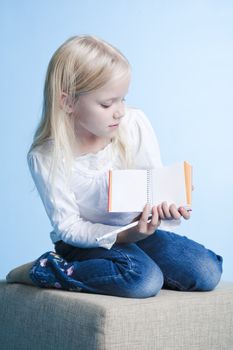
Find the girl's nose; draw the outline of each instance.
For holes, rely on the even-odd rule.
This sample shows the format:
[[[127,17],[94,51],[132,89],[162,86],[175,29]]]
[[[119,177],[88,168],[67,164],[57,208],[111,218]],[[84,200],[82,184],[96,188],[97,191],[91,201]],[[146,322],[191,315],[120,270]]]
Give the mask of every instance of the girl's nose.
[[[125,110],[124,106],[123,106],[119,108],[118,107],[117,111],[114,112],[114,118],[117,119],[121,119],[123,116],[124,118]]]
[[[121,119],[124,115],[123,114],[121,115],[118,113],[114,113],[114,119]]]

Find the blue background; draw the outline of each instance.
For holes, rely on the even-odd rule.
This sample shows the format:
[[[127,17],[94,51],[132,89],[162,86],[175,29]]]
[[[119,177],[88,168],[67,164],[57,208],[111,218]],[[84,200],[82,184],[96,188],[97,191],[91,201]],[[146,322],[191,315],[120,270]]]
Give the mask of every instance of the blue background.
[[[119,48],[128,58],[132,65],[133,77],[127,100],[128,104],[144,110],[156,131],[160,143],[163,162],[167,165],[185,159],[193,164],[194,172],[193,214],[191,220],[183,222],[178,232],[201,243],[224,257],[224,269],[223,280],[233,280],[232,265],[233,234],[232,230],[233,164],[233,2],[228,0],[210,1],[136,1],[130,0],[106,1],[100,0],[70,1],[1,1],[0,21],[1,31],[0,37],[1,47],[1,106],[1,209],[1,237],[0,278],[4,278],[7,272],[13,267],[35,259],[47,250],[54,250],[49,235],[51,227],[40,199],[34,187],[26,162],[26,153],[31,143],[34,131],[40,117],[42,101],[42,92],[45,74],[50,57],[59,45],[70,36],[81,34],[94,34],[100,36]]]

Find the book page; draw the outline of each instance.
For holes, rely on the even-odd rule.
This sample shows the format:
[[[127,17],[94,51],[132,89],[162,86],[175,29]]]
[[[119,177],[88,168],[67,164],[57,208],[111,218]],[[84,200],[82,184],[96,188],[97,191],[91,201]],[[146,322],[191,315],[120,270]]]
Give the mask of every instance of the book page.
[[[166,201],[168,205],[175,203],[177,207],[183,206],[187,206],[186,192],[185,179],[184,166],[184,162],[180,163],[177,163],[171,166],[158,168],[151,170],[152,174],[152,191],[153,205],[157,205],[165,201]]]
[[[111,212],[141,212],[147,201],[147,170],[116,170],[110,171],[109,184],[109,201],[108,210]]]

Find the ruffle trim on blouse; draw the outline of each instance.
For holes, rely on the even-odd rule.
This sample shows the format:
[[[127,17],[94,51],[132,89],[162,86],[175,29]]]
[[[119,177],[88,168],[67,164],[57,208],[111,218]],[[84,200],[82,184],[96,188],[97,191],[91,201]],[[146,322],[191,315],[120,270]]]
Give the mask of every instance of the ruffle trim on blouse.
[[[90,153],[82,156],[76,157],[74,161],[73,170],[86,175],[87,176],[92,176],[101,175],[110,169],[114,165],[115,166],[117,155],[115,151],[112,143],[109,143],[106,147],[95,153]]]

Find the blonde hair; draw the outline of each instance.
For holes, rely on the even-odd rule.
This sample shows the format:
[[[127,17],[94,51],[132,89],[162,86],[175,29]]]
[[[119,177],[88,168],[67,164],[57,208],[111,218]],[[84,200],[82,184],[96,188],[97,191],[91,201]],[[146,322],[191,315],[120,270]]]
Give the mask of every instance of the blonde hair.
[[[49,63],[45,80],[43,106],[41,119],[34,135],[33,142],[28,153],[29,153],[35,148],[42,145],[49,139],[53,139],[53,145],[51,155],[51,163],[50,174],[53,182],[58,163],[63,158],[68,177],[69,177],[73,159],[72,154],[72,145],[75,141],[73,118],[68,118],[66,112],[60,105],[61,96],[64,92],[76,100],[80,94],[84,94],[95,90],[105,85],[110,79],[124,76],[132,70],[127,59],[119,50],[102,39],[95,36],[85,35],[72,37],[65,41],[54,53]],[[112,140],[114,148],[118,150],[120,156],[126,168],[132,164],[132,160],[124,130],[120,128],[115,138]]]

